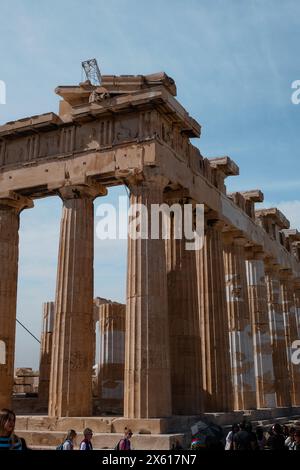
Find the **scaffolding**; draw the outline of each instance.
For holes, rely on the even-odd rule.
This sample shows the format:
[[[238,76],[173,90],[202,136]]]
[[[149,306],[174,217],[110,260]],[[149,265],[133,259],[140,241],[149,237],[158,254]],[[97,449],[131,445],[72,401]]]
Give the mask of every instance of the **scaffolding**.
[[[97,60],[94,58],[82,62],[82,67],[84,71],[87,80],[89,80],[92,85],[97,86],[101,86],[102,79],[100,70],[97,63]]]

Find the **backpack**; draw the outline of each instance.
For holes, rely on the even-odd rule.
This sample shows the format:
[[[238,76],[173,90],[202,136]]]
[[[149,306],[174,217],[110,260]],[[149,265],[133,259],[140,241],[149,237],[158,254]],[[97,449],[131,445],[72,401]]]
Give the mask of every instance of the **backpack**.
[[[115,447],[114,450],[130,450],[131,448],[129,439],[126,438],[122,438],[122,440],[121,438]],[[125,447],[122,448],[124,449],[120,449],[120,443],[123,442]]]
[[[122,439],[121,440],[120,439],[114,448],[114,450],[120,450],[119,447],[120,443]]]
[[[63,447],[66,442],[69,442],[71,444],[71,448],[73,448],[73,446],[72,442],[68,439],[67,439],[64,441],[56,447],[56,450],[64,450]]]

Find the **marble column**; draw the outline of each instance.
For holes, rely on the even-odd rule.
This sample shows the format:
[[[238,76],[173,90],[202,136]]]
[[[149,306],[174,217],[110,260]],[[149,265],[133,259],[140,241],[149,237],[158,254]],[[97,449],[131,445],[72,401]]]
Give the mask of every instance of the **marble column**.
[[[49,390],[50,376],[51,366],[52,348],[52,344],[54,324],[54,320],[55,306],[54,302],[47,302],[43,304],[43,319],[42,326],[41,343],[40,354],[39,377],[39,386],[38,393],[39,403],[42,405],[48,406],[49,398]]]
[[[55,307],[55,315],[51,369],[49,403],[49,416],[90,416],[92,412],[92,369],[94,360],[93,355],[93,340],[94,336],[93,325],[93,265],[94,243],[94,215],[93,200],[98,196],[106,194],[105,187],[95,184],[88,186],[65,186],[60,191],[60,195],[63,201],[63,209],[60,236]]]
[[[202,397],[201,348],[197,283],[196,258],[196,250],[186,250],[186,240],[184,236],[184,231],[182,225],[182,238],[175,239],[175,217],[170,216],[170,237],[166,242],[168,296],[170,350],[171,372],[172,404],[172,415],[196,415],[200,413],[202,408]],[[183,220],[184,203],[179,206],[182,210],[182,222]]]
[[[295,309],[297,325],[297,331],[299,341],[300,339],[300,279],[299,279],[295,282],[294,283],[294,297]]]
[[[150,418],[167,417],[171,415],[171,390],[168,325],[167,283],[165,249],[165,241],[160,237],[156,239],[150,236],[150,217],[152,204],[161,204],[163,200],[163,191],[167,181],[158,176],[146,181],[140,182],[129,181],[128,185],[130,189],[130,210],[133,210],[135,204],[143,204],[147,211],[146,217],[142,217],[139,224],[141,235],[137,237],[132,224],[134,219],[129,220],[128,251],[127,293],[125,351],[125,370],[124,415],[128,418]]]
[[[222,224],[216,220],[206,220],[204,247],[197,254],[197,270],[201,341],[202,351],[202,363],[204,406],[205,411],[229,411],[233,409],[233,390],[232,386],[228,322],[226,301],[225,278],[223,256],[223,245],[221,237]]]
[[[292,273],[287,270],[285,271],[280,271],[280,280],[281,296],[284,325],[285,346],[286,346],[287,363],[289,372],[290,382],[291,404],[293,406],[300,406],[300,376],[299,365],[293,364],[292,359],[291,361],[293,351],[292,344],[295,340],[298,340],[298,333],[296,315],[296,311],[294,299],[294,285]]]
[[[267,300],[267,289],[265,277],[264,262],[264,257],[263,253],[258,253],[250,248],[247,253],[247,259],[246,264],[249,302],[253,335],[254,353],[254,359],[256,382],[256,386],[257,408],[271,408],[276,407],[275,384],[272,351]]]
[[[231,359],[231,372],[233,385],[234,401],[234,409],[239,410],[256,409],[256,387],[254,365],[254,358],[252,332],[247,287],[247,282],[245,258],[245,247],[246,240],[241,238],[236,238],[229,232],[223,233],[225,277],[229,330],[230,353]]]
[[[16,321],[17,288],[18,274],[19,242],[19,233],[20,213],[23,209],[33,207],[33,202],[29,199],[21,196],[14,193],[10,193],[6,196],[0,198],[0,296],[0,401],[0,408],[11,408],[11,403],[14,380],[15,337]]]
[[[125,305],[113,302],[109,302],[99,306],[99,321],[100,343],[99,371],[98,380],[98,397],[100,401],[100,409],[106,413],[123,414],[124,392],[124,374],[125,352]]]
[[[277,407],[285,407],[290,406],[289,374],[288,369],[285,339],[285,333],[284,320],[282,308],[280,283],[279,278],[279,267],[271,262],[267,262],[265,271],[266,275],[268,309],[269,315],[270,333],[274,371],[275,381],[275,385],[276,403]]]

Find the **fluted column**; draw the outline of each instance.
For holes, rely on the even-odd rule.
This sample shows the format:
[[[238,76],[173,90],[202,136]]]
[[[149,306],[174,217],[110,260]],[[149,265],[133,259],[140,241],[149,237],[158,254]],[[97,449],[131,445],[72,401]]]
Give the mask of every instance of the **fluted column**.
[[[275,390],[277,407],[285,407],[290,406],[289,374],[288,369],[286,349],[284,320],[282,308],[280,283],[279,278],[279,268],[275,265],[271,263],[266,263],[267,300],[268,304],[270,331],[275,381]]]
[[[288,367],[290,380],[291,406],[300,406],[300,376],[299,365],[293,364],[292,359],[291,361],[293,351],[292,344],[294,341],[299,339],[298,334],[294,296],[294,286],[292,274],[288,271],[280,271],[280,281],[281,293],[282,307],[284,322],[284,332]]]
[[[93,202],[94,198],[105,193],[104,188],[100,185],[89,186],[65,186],[60,191],[60,195],[63,201],[63,210],[61,224],[55,306],[55,318],[53,338],[53,350],[51,368],[49,405],[49,416],[90,416],[92,412],[92,380],[93,352],[93,264],[94,242],[94,219]]]
[[[49,396],[49,390],[50,376],[51,366],[52,348],[52,344],[54,324],[54,316],[55,306],[54,302],[47,302],[43,304],[43,318],[41,340],[40,356],[39,375],[39,383],[38,396],[40,405],[48,406]]]
[[[110,302],[99,305],[99,320],[100,342],[99,373],[98,380],[100,407],[102,411],[123,414],[124,390],[124,374],[125,352],[125,305],[119,304],[114,302]]]
[[[249,302],[252,324],[254,351],[254,359],[256,382],[256,386],[257,408],[262,408],[275,407],[276,405],[274,373],[269,321],[267,299],[267,289],[265,277],[264,262],[264,258],[263,253],[254,253],[251,248],[247,254],[247,259],[246,264]]]
[[[297,325],[297,331],[299,341],[300,339],[300,279],[298,279],[294,284],[294,297],[295,309]]]
[[[231,378],[229,335],[226,302],[225,279],[223,256],[223,246],[221,236],[222,225],[215,220],[207,220],[205,231],[204,247],[197,254],[197,269],[200,323],[200,329],[202,352],[202,361],[204,400],[204,407],[205,411],[228,411],[233,409],[233,392]]]
[[[175,217],[170,217],[170,237],[166,242],[169,324],[171,373],[172,403],[172,415],[195,415],[200,413],[202,408],[202,399],[201,348],[197,283],[196,260],[195,250],[186,250],[185,245],[186,241],[183,230],[181,239],[175,239]],[[184,203],[181,206],[183,219]]]
[[[150,237],[150,217],[152,204],[161,204],[163,200],[163,191],[166,181],[158,176],[152,179],[140,183],[128,182],[130,190],[130,200],[131,210],[137,204],[143,204],[148,212],[146,219],[142,218],[139,223],[141,232],[146,232],[147,238],[133,237],[129,232],[128,243],[127,299],[126,316],[124,415],[129,418],[147,418],[166,417],[171,415],[171,392],[168,323],[167,284],[165,250],[165,243],[162,238],[156,239]],[[149,225],[146,231],[147,220]]]
[[[246,269],[245,260],[245,240],[240,238],[236,238],[230,233],[223,233],[224,251],[224,258],[226,290],[229,330],[230,351],[231,361],[231,372],[233,385],[234,401],[234,409],[239,410],[256,409],[256,401],[254,359],[252,332],[249,305],[248,299]]]
[[[0,352],[0,408],[11,408],[11,402],[14,380],[15,335],[18,269],[19,247],[19,217],[20,213],[23,209],[33,207],[33,203],[30,199],[20,196],[14,193],[10,193],[6,196],[0,198]]]

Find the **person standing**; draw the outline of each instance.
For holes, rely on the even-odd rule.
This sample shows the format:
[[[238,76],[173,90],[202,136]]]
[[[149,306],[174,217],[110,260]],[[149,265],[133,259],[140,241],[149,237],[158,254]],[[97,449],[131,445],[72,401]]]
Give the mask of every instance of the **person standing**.
[[[300,451],[300,429],[298,429],[295,431],[294,438],[294,445],[293,450],[297,450]]]
[[[285,445],[285,437],[284,437],[281,425],[277,422],[272,428],[272,433],[273,433],[269,438],[267,442],[267,446],[272,450],[287,450],[287,448]]]
[[[62,447],[62,450],[73,450],[74,448],[76,438],[77,434],[75,430],[71,429],[68,432],[65,440]]]
[[[256,429],[256,435],[258,447],[258,450],[265,450],[265,449],[267,442],[267,441],[265,437],[264,432],[262,427],[258,426]]]
[[[234,437],[237,432],[239,432],[240,429],[238,424],[233,424],[232,427],[231,431],[227,434],[226,439],[225,450],[233,450],[233,447]]]
[[[240,424],[240,430],[234,435],[233,442],[233,449],[236,450],[257,450],[258,448],[257,439],[255,433],[252,432],[252,427],[251,423],[244,421]]]
[[[133,434],[131,430],[126,427],[124,429],[124,436],[119,443],[118,450],[131,450],[131,442],[130,440]]]
[[[295,444],[295,435],[296,429],[295,427],[291,427],[289,431],[289,436],[285,441],[285,445],[288,449],[289,450],[294,450]]]
[[[84,434],[84,438],[80,444],[80,446],[79,450],[93,450],[93,448],[91,440],[93,436],[93,431],[89,428],[85,428],[83,434]]]

